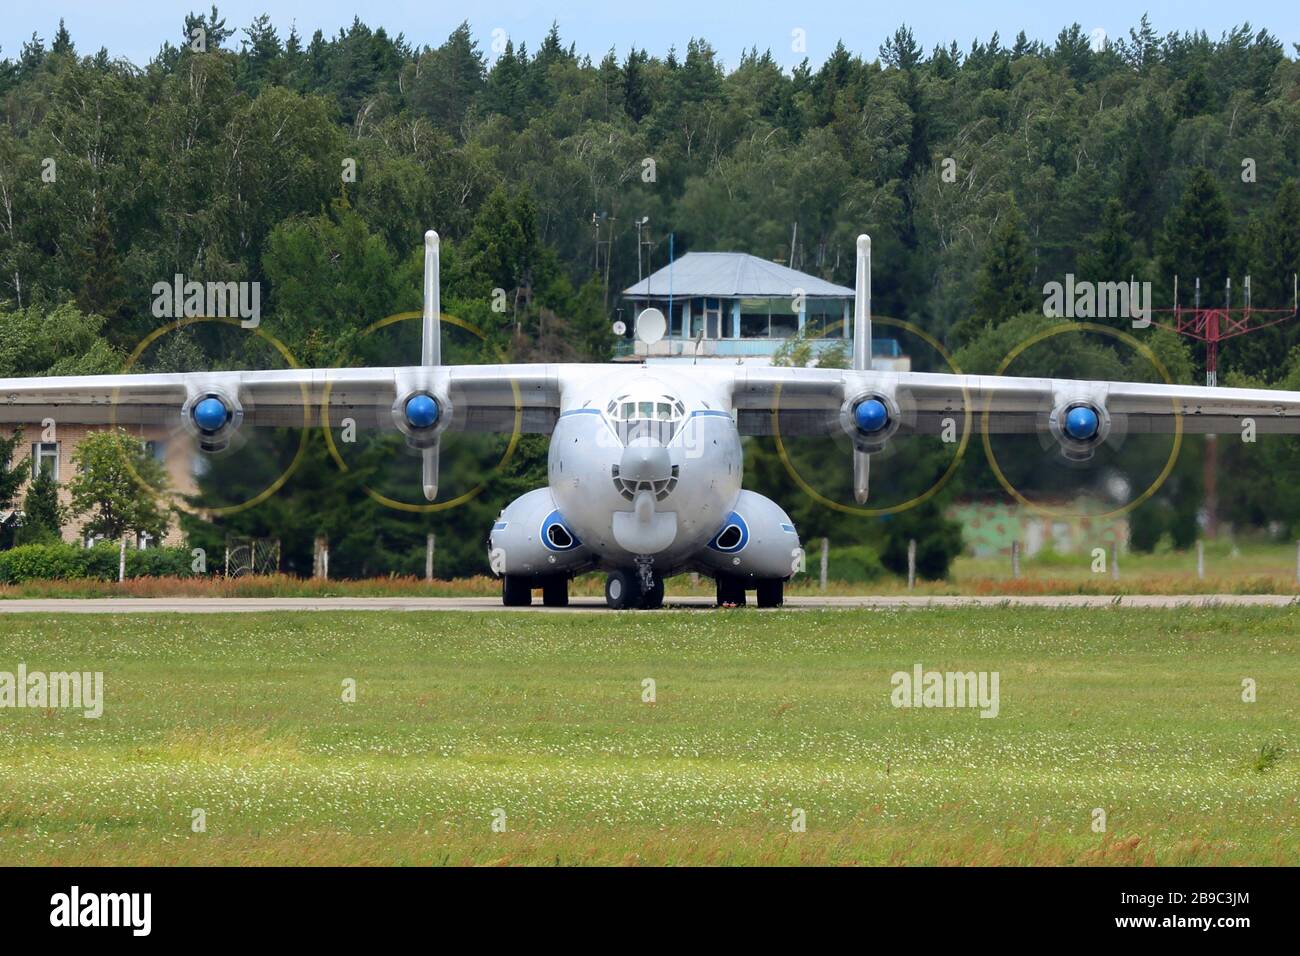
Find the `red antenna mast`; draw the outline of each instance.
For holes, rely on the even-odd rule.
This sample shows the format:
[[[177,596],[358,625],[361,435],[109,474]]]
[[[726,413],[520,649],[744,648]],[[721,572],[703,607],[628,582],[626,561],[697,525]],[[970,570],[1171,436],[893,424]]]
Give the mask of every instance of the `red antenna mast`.
[[[1251,303],[1251,276],[1246,276],[1244,283],[1244,305],[1238,309],[1232,307],[1232,279],[1226,279],[1224,305],[1220,308],[1201,308],[1200,278],[1196,279],[1193,309],[1183,309],[1178,300],[1178,277],[1174,276],[1174,309],[1162,311],[1172,316],[1172,323],[1159,320],[1156,324],[1189,338],[1206,343],[1206,386],[1216,386],[1219,345],[1225,340],[1265,329],[1293,318],[1298,311],[1295,304],[1292,310],[1278,309],[1254,309]],[[1293,274],[1293,295],[1297,300],[1296,278]]]
[[[1226,280],[1223,308],[1201,308],[1200,278],[1196,279],[1193,309],[1183,310],[1178,299],[1178,276],[1174,280],[1174,309],[1164,311],[1172,314],[1173,324],[1161,321],[1156,324],[1189,338],[1206,343],[1206,386],[1216,387],[1219,346],[1225,340],[1265,329],[1295,317],[1300,308],[1300,291],[1293,273],[1293,309],[1253,309],[1251,302],[1251,284],[1249,275],[1244,278],[1244,307],[1233,310],[1231,277]],[[1206,435],[1204,470],[1205,509],[1205,530],[1207,538],[1215,538],[1217,534],[1217,443],[1215,435]]]

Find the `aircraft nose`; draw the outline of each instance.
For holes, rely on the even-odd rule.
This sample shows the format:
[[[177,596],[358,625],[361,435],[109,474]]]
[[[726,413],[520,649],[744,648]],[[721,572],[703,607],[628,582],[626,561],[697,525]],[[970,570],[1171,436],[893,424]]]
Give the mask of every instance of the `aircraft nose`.
[[[627,482],[650,482],[665,481],[671,477],[672,468],[668,450],[658,443],[646,442],[635,442],[624,449],[619,470],[620,477]]]

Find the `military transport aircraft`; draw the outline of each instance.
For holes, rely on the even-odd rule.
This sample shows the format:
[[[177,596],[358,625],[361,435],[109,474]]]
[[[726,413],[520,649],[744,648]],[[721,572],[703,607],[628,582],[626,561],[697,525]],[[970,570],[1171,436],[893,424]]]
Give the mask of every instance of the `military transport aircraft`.
[[[607,572],[606,599],[611,608],[653,608],[662,605],[665,577],[692,570],[715,578],[718,604],[742,603],[753,588],[760,606],[781,605],[784,585],[804,558],[797,530],[780,505],[742,487],[742,435],[846,435],[852,442],[853,491],[859,503],[867,500],[870,456],[901,434],[936,434],[956,416],[992,432],[1048,434],[1068,459],[1087,460],[1096,448],[1127,433],[1227,432],[1251,417],[1260,432],[1300,432],[1300,392],[873,370],[871,366],[870,238],[858,237],[851,368],[565,364],[444,365],[441,361],[439,237],[426,232],[421,360],[402,367],[305,369],[0,379],[0,421],[179,423],[205,451],[221,450],[241,427],[295,425],[307,401],[336,417],[357,410],[400,431],[422,457],[424,497],[437,500],[440,436],[447,430],[549,434],[549,482],[507,505],[489,532],[489,560],[507,606],[528,605],[536,588],[547,606],[565,605],[571,576],[594,569]],[[664,315],[651,308],[637,318],[637,334],[649,342],[664,333]]]

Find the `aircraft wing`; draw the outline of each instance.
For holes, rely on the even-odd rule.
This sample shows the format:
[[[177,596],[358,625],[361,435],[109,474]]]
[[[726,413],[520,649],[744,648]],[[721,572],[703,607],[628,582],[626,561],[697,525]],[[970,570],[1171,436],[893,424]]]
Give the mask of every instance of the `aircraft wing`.
[[[1124,434],[1195,433],[1244,433],[1249,426],[1259,433],[1300,433],[1300,392],[1084,380],[807,368],[747,368],[736,370],[731,394],[741,434],[789,436],[847,434],[853,442],[853,487],[856,501],[867,502],[871,456],[900,434],[967,434],[975,431],[1051,435],[1067,459],[1088,460],[1097,446]]]
[[[898,433],[938,434],[946,419],[955,418],[960,429],[969,410],[973,429],[996,433],[1033,433],[1047,427],[1053,414],[1077,405],[1092,406],[1096,412],[1132,433],[1239,433],[1249,418],[1259,433],[1300,433],[1300,392],[1273,390],[1040,378],[807,368],[747,367],[736,371],[732,398],[742,434],[825,435],[840,431],[854,403],[872,395],[894,403]]]
[[[445,427],[453,430],[549,433],[559,412],[560,367],[555,365],[474,365],[470,366],[309,369],[221,372],[159,373],[0,379],[0,422],[37,424],[48,417],[60,424],[182,424],[184,410],[208,395],[219,397],[241,412],[241,426],[296,426],[320,424],[324,410],[332,422],[353,416],[360,425],[383,425],[390,420],[393,405],[412,392],[427,392],[441,399],[452,415]]]
[[[204,451],[222,449],[236,431],[247,426],[338,427],[349,418],[359,426],[401,430],[423,456],[423,492],[429,501],[437,499],[440,435],[444,430],[550,434],[559,415],[561,382],[586,373],[561,374],[562,365],[498,365],[389,367],[146,374],[0,379],[0,424],[74,424],[125,425],[156,424],[187,431]]]

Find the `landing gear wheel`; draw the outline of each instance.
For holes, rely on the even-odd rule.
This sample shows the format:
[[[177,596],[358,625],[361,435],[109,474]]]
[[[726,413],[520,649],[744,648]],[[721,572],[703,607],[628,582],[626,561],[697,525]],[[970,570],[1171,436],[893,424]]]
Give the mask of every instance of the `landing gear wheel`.
[[[746,602],[746,594],[743,582],[731,576],[719,574],[716,578],[717,596],[717,606],[733,605],[738,606],[744,606]]]
[[[780,607],[783,603],[783,586],[784,582],[780,579],[766,579],[758,581],[756,599],[758,607],[765,608]]]
[[[652,588],[642,594],[641,609],[653,610],[662,608],[663,603],[665,586],[662,576],[654,574]]]
[[[612,609],[619,610],[639,607],[642,595],[636,571],[617,570],[610,573],[607,577],[605,591],[607,606]]]
[[[532,580],[525,576],[507,574],[502,577],[502,593],[503,605],[509,607],[522,607],[531,606]]]
[[[567,576],[555,576],[544,580],[542,587],[543,593],[543,605],[549,607],[567,607],[569,603],[568,584]]]

